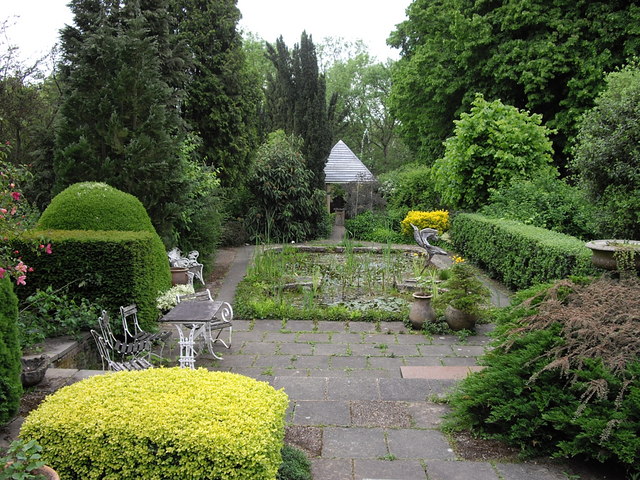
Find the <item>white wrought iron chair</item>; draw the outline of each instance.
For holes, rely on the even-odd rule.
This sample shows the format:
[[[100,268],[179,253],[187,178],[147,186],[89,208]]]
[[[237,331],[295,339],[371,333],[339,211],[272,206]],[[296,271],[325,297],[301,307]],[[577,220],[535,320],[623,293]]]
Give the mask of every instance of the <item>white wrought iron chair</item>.
[[[178,267],[187,268],[204,286],[205,282],[203,276],[203,264],[198,262],[199,252],[195,250],[190,252],[187,257],[182,256],[181,251],[176,247],[171,250],[167,253],[171,267]]]
[[[124,343],[147,342],[152,346],[155,344],[160,344],[160,355],[150,352],[151,355],[162,358],[162,354],[166,341],[171,335],[171,331],[147,332],[140,327],[137,315],[137,307],[135,303],[127,306],[121,306],[120,310],[124,334]]]
[[[131,360],[123,361],[115,361],[112,356],[113,351],[111,347],[98,332],[92,329],[91,333],[96,343],[102,362],[102,367],[105,371],[105,363],[108,371],[123,371],[142,370],[154,367],[146,358],[132,358]]]
[[[110,322],[108,312],[103,310],[98,322],[101,332],[101,337],[110,350],[120,355],[123,360],[130,358],[134,358],[149,357],[152,347],[152,343],[146,340],[139,340],[123,341],[117,338],[113,333]]]

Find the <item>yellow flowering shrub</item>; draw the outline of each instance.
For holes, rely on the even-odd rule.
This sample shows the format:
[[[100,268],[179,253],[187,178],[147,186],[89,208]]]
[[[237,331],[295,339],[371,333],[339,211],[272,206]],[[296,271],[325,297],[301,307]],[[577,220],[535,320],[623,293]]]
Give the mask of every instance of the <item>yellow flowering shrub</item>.
[[[238,374],[174,368],[112,373],[92,377],[62,389],[47,398],[24,422],[20,435],[22,439],[36,439],[43,448],[43,460],[56,469],[64,480],[191,479],[275,479],[280,464],[284,433],[284,419],[289,397],[281,390],[277,391],[268,384]]]
[[[409,211],[405,218],[401,223],[402,231],[403,234],[408,236],[413,235],[412,224],[420,229],[429,228],[437,229],[439,234],[442,234],[448,230],[449,230],[449,212],[445,210],[427,211]]]

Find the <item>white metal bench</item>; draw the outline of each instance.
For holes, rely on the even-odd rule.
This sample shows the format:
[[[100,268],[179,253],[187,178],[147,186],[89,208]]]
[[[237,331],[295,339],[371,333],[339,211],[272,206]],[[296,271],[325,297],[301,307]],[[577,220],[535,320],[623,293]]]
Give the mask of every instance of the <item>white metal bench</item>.
[[[205,284],[203,276],[203,264],[198,262],[199,252],[194,250],[190,252],[187,257],[182,256],[181,251],[176,247],[171,250],[167,253],[171,267],[176,267],[187,268],[203,285]]]

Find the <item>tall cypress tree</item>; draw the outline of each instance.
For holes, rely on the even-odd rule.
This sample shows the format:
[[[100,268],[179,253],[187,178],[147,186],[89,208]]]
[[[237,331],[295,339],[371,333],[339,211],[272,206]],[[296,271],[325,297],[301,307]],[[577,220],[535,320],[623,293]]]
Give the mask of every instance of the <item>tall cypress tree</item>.
[[[60,68],[64,91],[63,103],[56,141],[57,151],[54,163],[57,192],[78,181],[102,181],[139,198],[146,208],[158,232],[167,239],[178,214],[184,176],[178,150],[183,139],[184,127],[179,112],[186,59],[175,37],[168,9],[168,0],[72,0],[70,6],[74,15],[75,25],[66,27],[62,32],[62,62]]]
[[[173,0],[172,8],[177,19],[180,37],[188,47],[193,63],[189,71],[189,80],[186,87],[187,95],[182,109],[184,118],[203,140],[200,153],[208,163],[220,169],[220,177],[224,185],[236,185],[242,182],[246,174],[251,152],[257,144],[257,109],[260,102],[260,86],[254,83],[245,63],[245,56],[242,47],[242,39],[236,28],[241,14],[236,5],[236,0]]]
[[[267,108],[271,121],[270,130],[284,129],[288,133],[298,135],[303,138],[302,152],[308,167],[313,173],[313,187],[324,188],[324,167],[332,146],[332,134],[326,100],[326,87],[324,75],[319,73],[316,51],[311,37],[303,31],[300,44],[296,44],[291,52],[287,48],[281,36],[277,41],[275,47],[267,43],[268,55],[276,69],[276,74],[269,80]]]

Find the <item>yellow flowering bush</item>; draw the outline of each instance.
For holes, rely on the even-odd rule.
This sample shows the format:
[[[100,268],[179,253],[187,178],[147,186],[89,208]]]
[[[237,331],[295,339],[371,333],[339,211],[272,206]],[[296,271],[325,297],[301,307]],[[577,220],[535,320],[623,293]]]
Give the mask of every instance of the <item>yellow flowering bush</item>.
[[[92,377],[62,389],[47,398],[24,422],[20,435],[23,440],[35,439],[43,448],[43,460],[57,470],[63,479],[116,479],[120,480],[137,479],[255,479],[274,480],[280,465],[284,433],[284,419],[289,397],[281,390],[277,391],[267,383],[236,374],[198,369],[161,368],[142,371],[110,373]]]
[[[438,210],[434,211],[409,211],[405,218],[401,221],[402,234],[409,236],[413,234],[411,223],[420,229],[429,228],[437,229],[439,234],[442,234],[448,230],[449,230],[449,212],[445,210]]]

